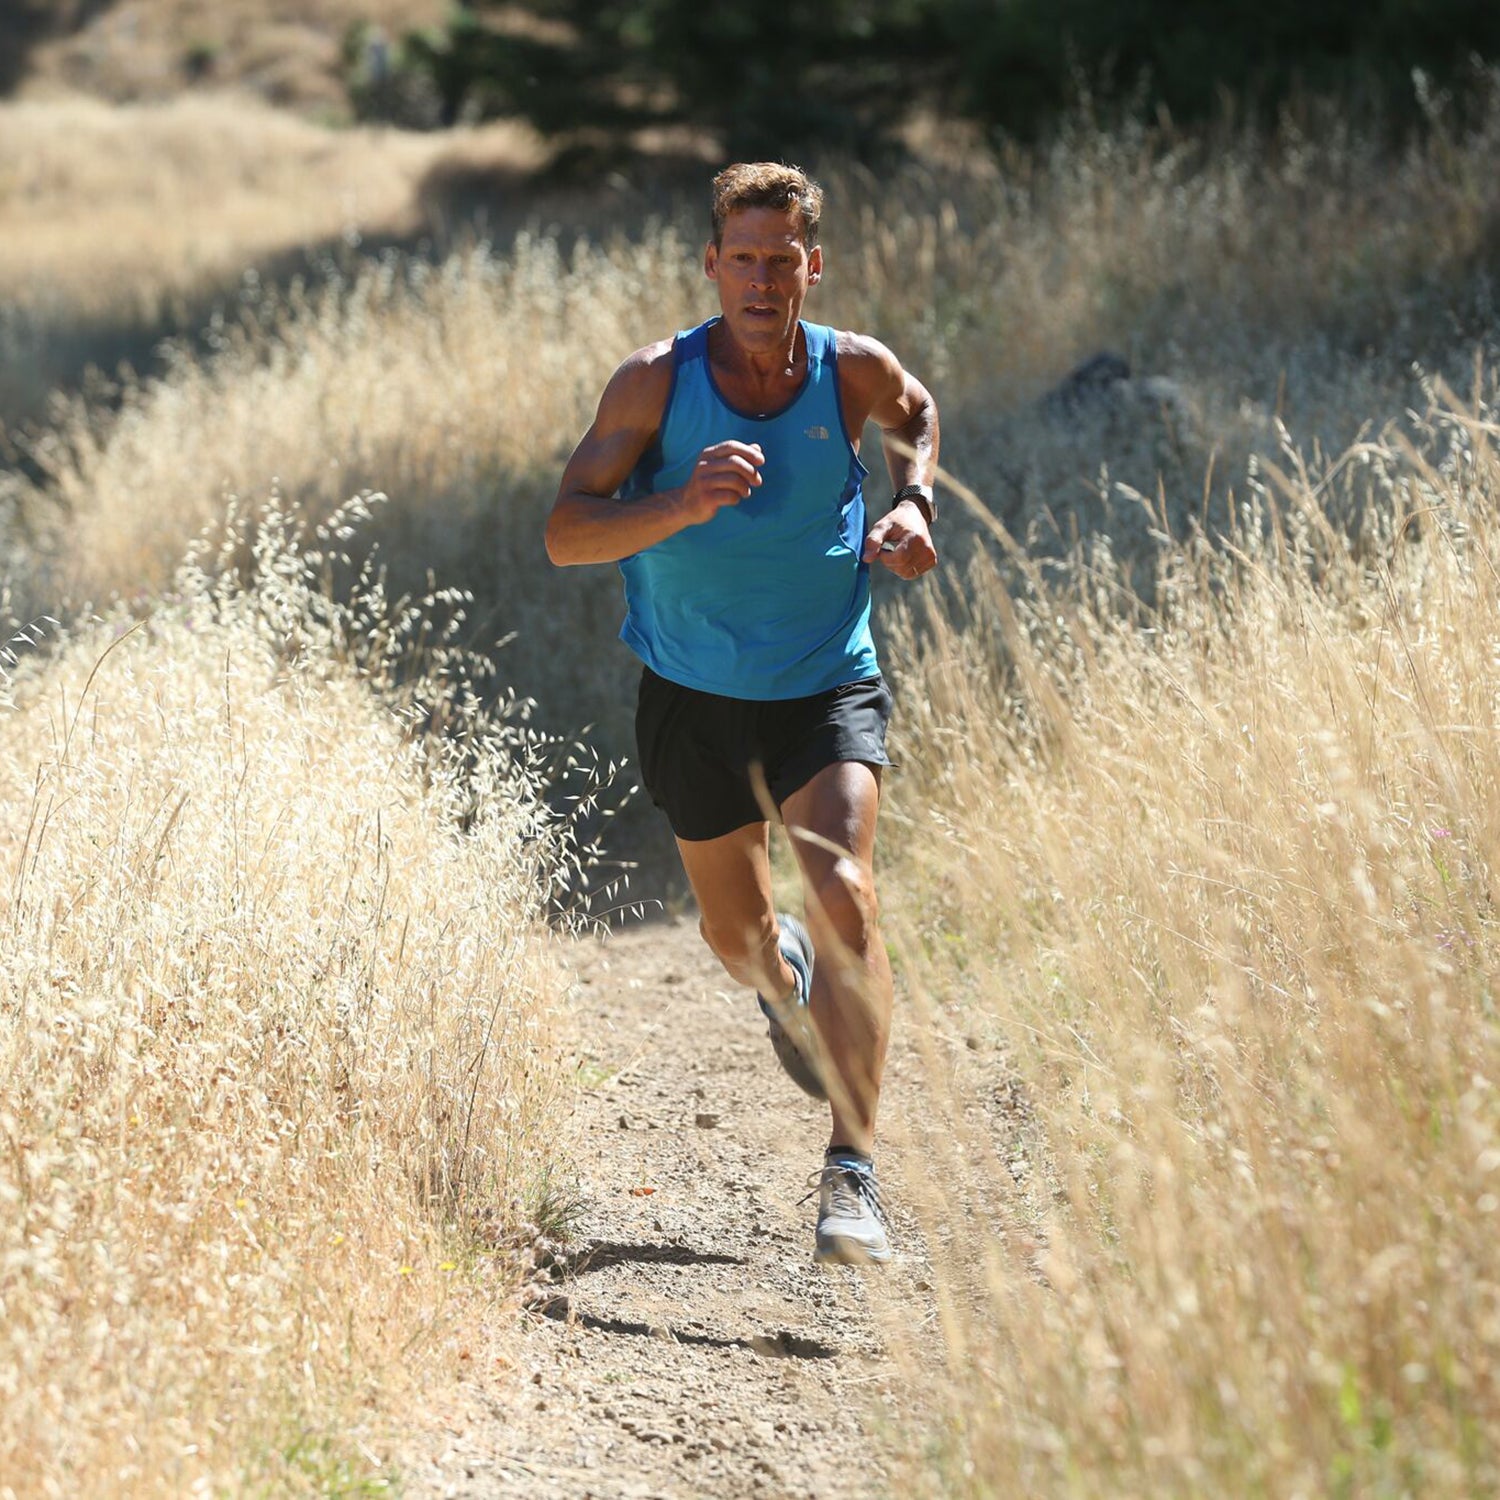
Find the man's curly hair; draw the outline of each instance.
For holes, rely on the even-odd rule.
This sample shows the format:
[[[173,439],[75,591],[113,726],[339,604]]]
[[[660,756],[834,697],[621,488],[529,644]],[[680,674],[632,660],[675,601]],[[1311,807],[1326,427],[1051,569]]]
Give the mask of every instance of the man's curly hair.
[[[778,162],[735,163],[721,171],[713,178],[712,213],[713,243],[721,245],[724,225],[730,213],[740,210],[759,208],[798,212],[801,220],[803,244],[809,249],[816,245],[823,200],[822,188],[798,167]]]

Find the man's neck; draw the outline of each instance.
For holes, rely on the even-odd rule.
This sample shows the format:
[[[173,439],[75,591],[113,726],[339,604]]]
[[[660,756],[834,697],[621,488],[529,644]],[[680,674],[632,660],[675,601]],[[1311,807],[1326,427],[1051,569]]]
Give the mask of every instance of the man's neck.
[[[765,351],[747,349],[735,339],[727,325],[721,321],[709,332],[708,351],[710,363],[722,387],[746,399],[746,405],[767,407],[781,405],[804,376],[806,364],[806,348],[800,324],[794,325],[790,339],[784,344]]]

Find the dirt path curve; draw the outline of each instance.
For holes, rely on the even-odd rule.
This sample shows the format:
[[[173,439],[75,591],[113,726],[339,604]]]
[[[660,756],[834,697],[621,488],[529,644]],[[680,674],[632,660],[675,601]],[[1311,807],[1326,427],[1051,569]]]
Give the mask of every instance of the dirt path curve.
[[[585,1207],[554,1285],[523,1315],[516,1370],[477,1393],[489,1417],[442,1433],[407,1492],[425,1496],[623,1500],[627,1497],[868,1497],[890,1493],[899,1428],[917,1418],[913,1383],[898,1372],[882,1329],[930,1320],[927,1275],[914,1228],[896,1214],[897,1262],[883,1273],[811,1265],[814,1203],[800,1203],[826,1142],[826,1112],[799,1094],[774,1064],[752,997],[733,989],[701,944],[692,922],[657,922],[577,948],[574,1012],[587,1087],[578,1106],[576,1149]],[[900,1095],[914,1060],[897,1046],[887,1095]]]

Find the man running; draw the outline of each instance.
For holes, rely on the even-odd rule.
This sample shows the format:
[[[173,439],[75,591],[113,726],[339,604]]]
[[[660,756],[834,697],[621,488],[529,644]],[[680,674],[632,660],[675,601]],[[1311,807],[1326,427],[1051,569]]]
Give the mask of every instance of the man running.
[[[717,284],[721,313],[695,328],[632,353],[609,379],[593,423],[567,464],[545,534],[550,559],[560,565],[618,562],[628,609],[620,637],[643,659],[636,730],[643,784],[668,817],[700,912],[702,936],[734,980],[756,991],[778,1059],[802,1089],[830,1104],[833,1126],[820,1184],[815,1260],[852,1263],[888,1260],[890,1248],[873,1165],[875,1123],[892,1010],[892,977],[877,923],[873,852],[891,698],[880,672],[869,626],[869,566],[875,562],[910,580],[936,566],[930,530],[939,439],[937,410],[930,394],[876,339],[800,321],[804,300],[823,275],[820,187],[795,167],[760,162],[730,166],[715,177],[705,274]],[[807,926],[773,908],[768,819],[772,807],[789,829],[802,879]],[[867,420],[878,424],[895,496],[889,511],[868,526],[859,445]]]

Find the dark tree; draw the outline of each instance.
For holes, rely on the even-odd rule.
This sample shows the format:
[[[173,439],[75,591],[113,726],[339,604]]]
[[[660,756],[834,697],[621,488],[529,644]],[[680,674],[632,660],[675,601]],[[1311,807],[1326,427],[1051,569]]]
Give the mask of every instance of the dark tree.
[[[716,6],[700,0],[535,0],[526,6],[467,4],[440,40],[427,46],[428,61],[450,114],[521,115],[553,134],[586,128],[622,133],[650,125],[687,124],[713,132],[727,152],[737,155],[777,155],[814,143],[866,153],[885,142],[930,74],[942,66],[943,38],[926,20],[933,0],[784,0],[776,6]]]
[[[1418,114],[1413,72],[1418,68],[1438,84],[1463,88],[1476,60],[1500,61],[1500,5],[1491,0],[1221,0],[1211,8],[1183,0],[944,0],[932,7],[957,59],[956,103],[962,111],[1020,136],[1037,133],[1075,98],[1080,86],[1105,105],[1128,97],[1151,109],[1161,104],[1182,122],[1212,117],[1230,96],[1245,107],[1273,110],[1291,98],[1325,98],[1361,102],[1395,123]]]
[[[97,12],[108,7],[109,0],[0,0],[0,95],[10,93],[24,77],[31,50],[47,37],[78,29]]]
[[[726,154],[770,156],[839,148],[868,156],[882,147],[916,102],[1026,137],[1044,129],[1085,90],[1101,105],[1163,106],[1183,122],[1210,117],[1231,97],[1245,107],[1274,109],[1290,97],[1330,97],[1367,102],[1397,121],[1418,111],[1413,72],[1420,68],[1437,87],[1461,88],[1476,61],[1500,61],[1500,0],[1224,0],[1209,9],[1193,0],[782,0],[774,6],[718,6],[703,0],[470,0],[445,32],[421,45],[421,56],[443,99],[445,116],[518,114],[552,135],[589,129],[620,139],[646,125],[687,124],[713,133]]]

